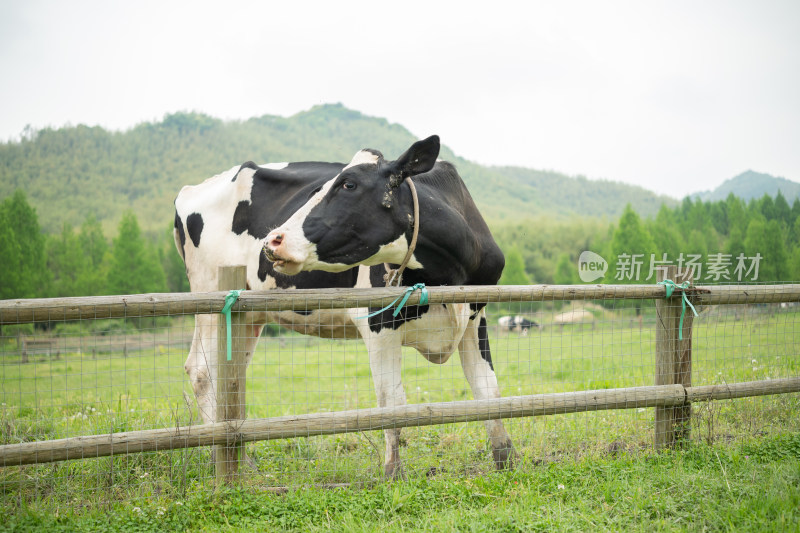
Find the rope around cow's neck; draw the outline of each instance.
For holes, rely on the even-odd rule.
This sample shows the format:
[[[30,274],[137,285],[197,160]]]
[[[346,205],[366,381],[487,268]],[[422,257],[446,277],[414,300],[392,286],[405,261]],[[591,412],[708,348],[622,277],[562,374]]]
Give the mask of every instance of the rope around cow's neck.
[[[419,203],[415,185],[411,179],[407,177],[406,181],[409,185],[412,195],[413,202],[412,239],[404,259],[397,269],[391,269],[388,263],[384,263],[386,271],[384,278],[387,287],[394,286],[400,286],[402,278],[402,274],[414,252],[417,242],[419,230]]]

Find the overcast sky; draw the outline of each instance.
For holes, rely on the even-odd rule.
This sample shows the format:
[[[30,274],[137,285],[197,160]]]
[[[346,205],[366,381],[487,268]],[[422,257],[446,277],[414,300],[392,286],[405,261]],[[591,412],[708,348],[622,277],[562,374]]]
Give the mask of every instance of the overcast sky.
[[[800,181],[800,1],[536,2],[352,2],[341,0],[320,2],[92,1],[0,0],[0,140],[16,139],[23,128],[87,124],[121,130],[181,110],[202,112],[224,119],[241,119],[268,114],[288,116],[321,103],[341,102],[347,107],[403,125],[420,138],[436,132],[459,156],[484,164],[511,164],[633,183],[677,197],[715,186],[748,168]]]

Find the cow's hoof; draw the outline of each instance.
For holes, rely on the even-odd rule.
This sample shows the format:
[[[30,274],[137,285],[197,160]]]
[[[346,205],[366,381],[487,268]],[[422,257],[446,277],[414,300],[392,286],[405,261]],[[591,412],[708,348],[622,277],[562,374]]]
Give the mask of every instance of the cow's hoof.
[[[509,441],[503,445],[498,447],[493,447],[492,452],[496,469],[501,470],[512,469],[518,458],[517,453],[514,448],[512,443]]]

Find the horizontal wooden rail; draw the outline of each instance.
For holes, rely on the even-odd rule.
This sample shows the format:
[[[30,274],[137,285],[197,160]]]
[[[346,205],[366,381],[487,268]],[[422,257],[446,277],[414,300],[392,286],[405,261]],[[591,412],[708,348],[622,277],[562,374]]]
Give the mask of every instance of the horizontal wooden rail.
[[[0,446],[0,467],[133,453],[242,442],[345,433],[392,428],[434,425],[506,418],[517,418],[603,410],[684,405],[688,401],[714,400],[793,392],[800,392],[800,377],[720,386],[683,388],[680,384],[520,396],[486,400],[415,404],[392,408],[376,408],[216,423],[163,429],[147,430],[5,445]]]
[[[184,314],[217,313],[223,308],[226,292],[203,293],[160,293],[133,295],[14,300],[0,300],[0,325],[52,321],[162,316]],[[515,302],[538,301],[637,299],[656,299],[665,297],[665,287],[653,284],[649,285],[597,285],[465,286],[440,286],[428,288],[430,304],[482,302]],[[366,288],[362,289],[322,289],[243,291],[233,311],[301,311],[305,310],[386,306],[404,292],[404,288]],[[800,284],[784,285],[696,286],[689,290],[693,303],[702,305],[800,302]],[[418,290],[407,301],[412,305],[419,302]]]

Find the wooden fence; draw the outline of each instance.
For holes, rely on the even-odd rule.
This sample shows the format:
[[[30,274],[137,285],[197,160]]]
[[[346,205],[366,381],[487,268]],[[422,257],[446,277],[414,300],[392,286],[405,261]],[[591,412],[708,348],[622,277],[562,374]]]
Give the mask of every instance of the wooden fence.
[[[242,349],[237,343],[246,311],[280,311],[385,306],[405,292],[402,288],[244,291],[232,308],[232,361],[226,361],[226,321],[220,320],[219,335],[218,417],[216,423],[116,433],[0,446],[0,467],[129,453],[213,445],[217,447],[216,468],[218,481],[235,480],[243,442],[382,429],[603,410],[655,407],[655,447],[671,447],[689,437],[692,402],[800,392],[800,377],[708,386],[691,386],[692,314],[684,310],[683,295],[695,306],[800,302],[800,285],[702,286],[679,289],[667,300],[664,285],[529,286],[429,287],[429,304],[481,302],[518,302],[570,300],[651,299],[656,301],[655,385],[651,386],[509,397],[489,400],[415,404],[392,408],[378,408],[245,420],[245,367]],[[220,313],[229,290],[245,288],[244,267],[226,267],[220,276],[220,292],[0,301],[0,325],[42,321],[161,316],[192,313]],[[690,278],[670,267],[659,274],[679,283]],[[420,296],[415,291],[405,305],[417,304]]]

